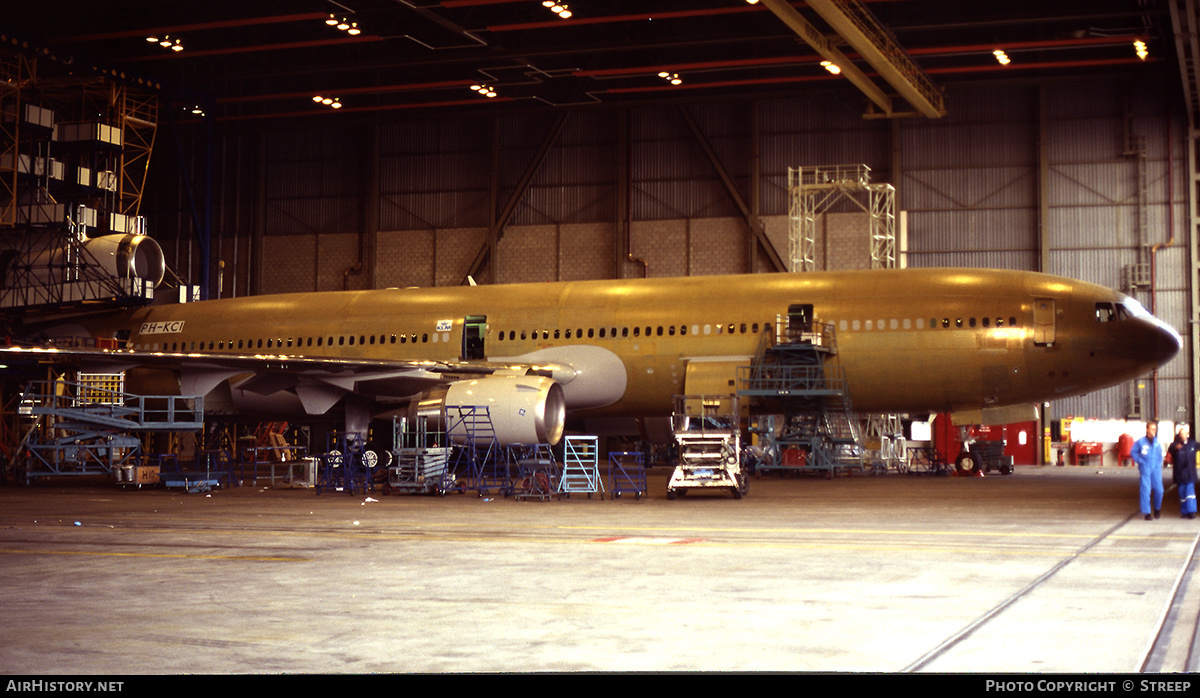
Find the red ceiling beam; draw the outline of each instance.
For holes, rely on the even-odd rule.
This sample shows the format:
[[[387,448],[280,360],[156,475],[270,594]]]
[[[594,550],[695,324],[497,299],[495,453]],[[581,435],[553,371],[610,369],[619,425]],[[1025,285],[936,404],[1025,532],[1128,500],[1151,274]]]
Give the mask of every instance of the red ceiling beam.
[[[56,43],[69,42],[97,41],[146,36],[160,34],[177,34],[181,32],[191,33],[198,31],[276,24],[324,19],[328,17],[328,13],[304,13],[298,14],[216,21],[168,27],[146,28],[99,34],[81,35],[56,38]]]

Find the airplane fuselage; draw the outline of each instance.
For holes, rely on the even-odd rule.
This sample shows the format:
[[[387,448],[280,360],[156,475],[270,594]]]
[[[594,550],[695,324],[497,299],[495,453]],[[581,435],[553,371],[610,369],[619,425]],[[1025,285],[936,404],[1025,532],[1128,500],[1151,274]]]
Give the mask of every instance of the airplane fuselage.
[[[833,325],[838,350],[832,361],[843,367],[852,404],[860,412],[949,412],[1044,401],[1085,393],[1142,375],[1172,358],[1180,347],[1179,336],[1125,296],[1094,284],[1037,273],[966,269],[914,269],[792,274],[772,274],[286,294],[158,306],[77,321],[93,336],[120,339],[126,348],[144,352],[294,356],[417,361],[492,361],[572,363],[571,356],[589,356],[580,368],[595,381],[586,393],[568,393],[567,408],[598,414],[644,416],[670,413],[673,395],[734,388],[736,366],[748,365],[777,321],[805,305],[815,321]]]

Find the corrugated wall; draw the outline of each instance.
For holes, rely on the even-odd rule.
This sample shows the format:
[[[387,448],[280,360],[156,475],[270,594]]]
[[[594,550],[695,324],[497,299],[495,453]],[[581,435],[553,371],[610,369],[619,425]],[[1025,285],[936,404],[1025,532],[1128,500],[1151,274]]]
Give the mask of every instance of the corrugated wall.
[[[1138,289],[1138,299],[1176,327],[1187,328],[1189,305],[1183,121],[1170,82],[1116,79],[1046,85],[951,86],[947,92],[948,116],[942,119],[863,120],[863,99],[852,92],[832,92],[792,99],[554,113],[511,113],[502,116],[340,126],[330,119],[317,126],[232,135],[218,146],[214,255],[242,249],[251,235],[257,243],[226,270],[225,287],[265,292],[460,283],[487,239],[487,229],[511,200],[512,214],[495,251],[499,281],[714,274],[765,269],[746,222],[720,171],[786,258],[787,168],[805,165],[866,164],[874,181],[895,184],[897,209],[908,213],[908,265],[1042,269],[1119,288],[1130,266],[1153,261],[1156,292]],[[1190,406],[1188,358],[1172,362],[1145,391],[1165,416]],[[1133,388],[1124,386],[1055,406],[1055,413],[1115,417],[1127,413]],[[191,233],[185,197],[177,191],[160,213],[164,243]],[[172,256],[184,277],[195,277],[197,250],[178,249]]]

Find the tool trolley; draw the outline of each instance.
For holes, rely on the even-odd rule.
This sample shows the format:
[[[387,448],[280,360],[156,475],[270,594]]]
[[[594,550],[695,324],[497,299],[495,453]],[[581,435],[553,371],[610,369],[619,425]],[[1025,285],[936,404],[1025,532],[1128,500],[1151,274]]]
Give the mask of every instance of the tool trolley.
[[[619,497],[623,494],[634,494],[638,500],[647,492],[647,484],[643,452],[614,452],[609,454],[609,475],[610,491],[614,499]]]

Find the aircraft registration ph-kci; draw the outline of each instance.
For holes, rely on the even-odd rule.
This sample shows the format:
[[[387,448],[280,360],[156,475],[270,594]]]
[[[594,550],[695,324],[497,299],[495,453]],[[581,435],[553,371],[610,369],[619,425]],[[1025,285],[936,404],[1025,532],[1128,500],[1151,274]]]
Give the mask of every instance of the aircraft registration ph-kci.
[[[1181,348],[1180,336],[1130,297],[1094,284],[1039,273],[972,269],[908,269],[616,280],[282,294],[165,305],[58,320],[36,328],[42,338],[83,337],[115,348],[70,352],[72,358],[112,369],[139,369],[146,394],[204,395],[206,410],[267,416],[339,415],[360,432],[372,417],[458,405],[488,405],[500,439],[514,443],[557,442],[568,415],[584,417],[649,417],[670,415],[674,395],[734,393],[738,367],[749,365],[780,317],[805,317],[834,327],[838,352],[829,361],[841,365],[852,406],[860,413],[960,413],[981,422],[1006,410],[1089,392],[1142,376],[1171,360]],[[138,372],[131,370],[126,384],[136,385]],[[150,385],[148,376],[172,385]]]

